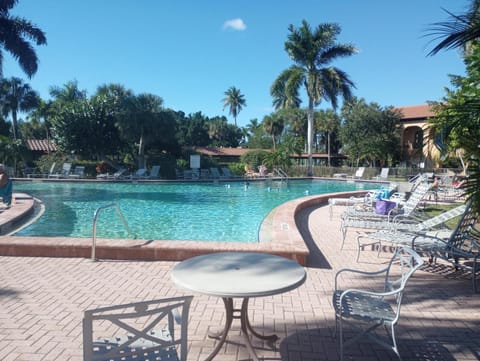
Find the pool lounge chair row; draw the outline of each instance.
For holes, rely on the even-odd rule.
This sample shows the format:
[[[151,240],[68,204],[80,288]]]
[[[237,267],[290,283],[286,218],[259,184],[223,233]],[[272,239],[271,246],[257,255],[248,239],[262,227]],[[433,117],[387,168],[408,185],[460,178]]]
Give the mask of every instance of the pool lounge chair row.
[[[156,165],[151,168],[150,174],[146,168],[139,168],[135,173],[131,174],[126,174],[128,173],[126,168],[121,168],[112,174],[108,173],[105,173],[97,175],[97,179],[106,180],[131,180],[152,179],[156,179],[160,178],[159,172],[160,172],[160,165]]]

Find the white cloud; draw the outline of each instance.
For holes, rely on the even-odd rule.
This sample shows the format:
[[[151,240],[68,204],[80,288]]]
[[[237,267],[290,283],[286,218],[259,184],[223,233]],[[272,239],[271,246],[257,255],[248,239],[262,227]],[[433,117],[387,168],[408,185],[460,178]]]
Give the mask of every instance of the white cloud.
[[[230,29],[242,31],[246,29],[246,25],[242,19],[238,18],[234,19],[228,20],[224,22],[223,27],[225,29],[232,28]]]

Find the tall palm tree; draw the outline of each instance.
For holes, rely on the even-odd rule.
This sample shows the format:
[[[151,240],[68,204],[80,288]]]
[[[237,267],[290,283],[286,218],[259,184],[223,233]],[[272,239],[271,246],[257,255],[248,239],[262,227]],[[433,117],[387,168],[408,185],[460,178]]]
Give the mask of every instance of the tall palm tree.
[[[29,21],[20,17],[9,14],[9,11],[17,4],[18,0],[2,0],[0,3],[0,76],[3,76],[3,54],[2,49],[7,51],[18,61],[21,68],[30,79],[37,72],[38,66],[38,59],[35,51],[29,41],[33,41],[37,45],[43,45],[47,43],[45,33]]]
[[[25,111],[29,111],[34,109],[38,106],[40,99],[38,94],[31,88],[29,84],[24,83],[21,79],[14,77],[10,79],[2,79],[0,82],[1,109],[4,116],[11,114],[12,120],[12,131],[14,140],[17,140],[17,131],[18,127],[17,120],[18,112]]]
[[[246,105],[246,101],[243,94],[241,94],[240,90],[233,86],[224,92],[225,98],[222,100],[224,105],[223,109],[229,106],[229,114],[233,116],[234,118],[235,125],[237,125],[237,117],[239,113]]]
[[[468,52],[470,44],[480,38],[480,0],[473,0],[466,14],[456,15],[444,9],[445,12],[451,16],[449,20],[432,24],[426,36],[435,36],[435,40],[442,39],[427,55],[435,55],[440,51],[458,48],[462,48],[464,52]]]
[[[305,86],[308,98],[308,108],[307,117],[308,121],[307,134],[308,162],[308,175],[313,175],[313,157],[312,153],[314,118],[314,107],[319,105],[322,99],[330,101],[335,110],[337,107],[337,98],[340,94],[345,99],[351,98],[351,90],[355,86],[346,73],[335,67],[328,66],[332,61],[340,57],[351,56],[358,51],[353,45],[345,44],[337,44],[336,39],[341,30],[337,24],[325,23],[312,30],[307,22],[303,19],[302,26],[297,29],[293,25],[289,26],[289,34],[285,46],[286,51],[295,64],[281,73],[271,86],[271,93],[274,97],[279,94],[284,94],[287,98],[291,99],[290,103],[295,103],[294,99],[298,97],[298,93],[301,86]]]

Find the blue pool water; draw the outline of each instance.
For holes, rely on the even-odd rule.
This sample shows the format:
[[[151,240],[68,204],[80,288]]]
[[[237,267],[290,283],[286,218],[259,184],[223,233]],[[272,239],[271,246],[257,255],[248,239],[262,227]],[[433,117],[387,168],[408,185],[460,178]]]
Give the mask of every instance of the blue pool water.
[[[179,183],[129,183],[45,182],[15,182],[13,191],[27,193],[39,199],[44,203],[46,211],[37,221],[15,234],[25,236],[39,236],[92,237],[94,212],[99,207],[116,202],[124,215],[130,228],[138,239],[152,239],[257,242],[259,228],[263,219],[273,208],[287,201],[307,195],[366,189],[378,189],[381,185],[373,183],[357,183],[340,181],[312,180],[296,180],[287,182],[250,182],[247,188],[243,182]],[[97,225],[97,238],[130,238],[114,208],[107,208],[99,214]]]

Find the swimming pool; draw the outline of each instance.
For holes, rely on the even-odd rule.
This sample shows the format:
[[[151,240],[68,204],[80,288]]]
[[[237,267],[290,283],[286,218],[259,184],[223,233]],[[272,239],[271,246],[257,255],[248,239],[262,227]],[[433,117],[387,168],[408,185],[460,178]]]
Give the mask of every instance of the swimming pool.
[[[244,182],[172,183],[123,183],[89,182],[15,182],[13,191],[27,193],[41,200],[45,206],[45,212],[36,222],[14,234],[22,236],[67,237],[92,237],[93,215],[97,208],[114,202],[118,204],[127,221],[130,228],[137,239],[192,240],[234,242],[258,242],[258,230],[264,217],[275,207],[287,201],[307,195],[321,194],[335,192],[380,188],[381,184],[369,183],[320,180],[291,180],[287,183],[271,181],[261,182],[250,182],[247,186]],[[100,213],[97,225],[97,238],[131,238],[114,208],[107,208]]]

